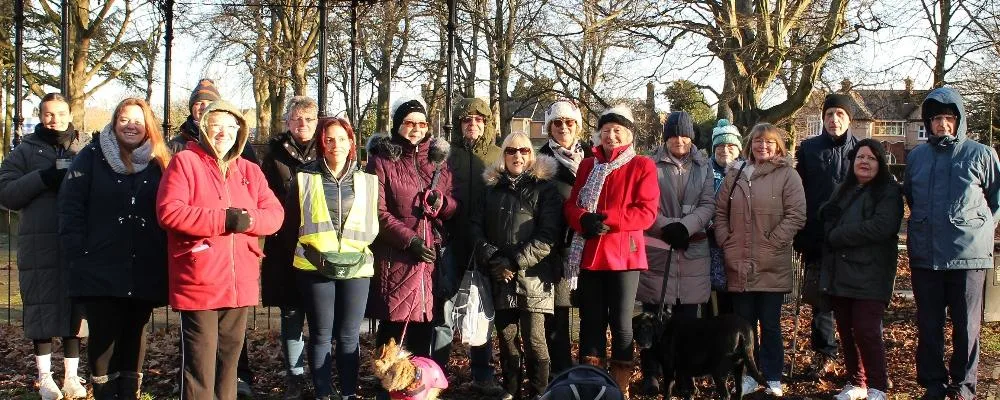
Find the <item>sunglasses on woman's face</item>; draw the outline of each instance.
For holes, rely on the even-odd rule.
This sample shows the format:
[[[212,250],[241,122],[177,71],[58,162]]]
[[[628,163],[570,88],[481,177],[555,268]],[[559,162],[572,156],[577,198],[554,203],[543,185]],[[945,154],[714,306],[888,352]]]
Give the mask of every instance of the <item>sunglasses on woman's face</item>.
[[[575,120],[565,120],[555,119],[557,120],[553,120],[552,125],[557,128],[562,128],[565,123],[566,128],[571,128],[575,126],[576,124]]]
[[[508,147],[504,149],[504,153],[507,155],[514,155],[518,153],[522,155],[528,155],[531,151],[531,149],[526,147],[518,148],[510,147]]]

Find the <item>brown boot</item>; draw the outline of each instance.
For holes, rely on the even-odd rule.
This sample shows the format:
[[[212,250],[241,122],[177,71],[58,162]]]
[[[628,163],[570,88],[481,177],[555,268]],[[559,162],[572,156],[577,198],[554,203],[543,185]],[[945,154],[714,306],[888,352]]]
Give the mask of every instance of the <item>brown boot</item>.
[[[583,356],[580,363],[594,366],[602,369],[606,368],[604,359],[599,357],[593,356]]]
[[[624,399],[629,400],[629,387],[634,368],[632,361],[626,361],[610,360],[610,374],[622,392]]]

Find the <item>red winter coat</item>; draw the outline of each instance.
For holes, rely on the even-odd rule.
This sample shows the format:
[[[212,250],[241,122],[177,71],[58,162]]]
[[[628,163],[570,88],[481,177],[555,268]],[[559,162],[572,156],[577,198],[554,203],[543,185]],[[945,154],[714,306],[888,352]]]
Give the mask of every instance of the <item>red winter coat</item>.
[[[229,160],[228,175],[223,177],[216,159],[195,142],[188,142],[187,150],[175,154],[161,181],[157,198],[157,213],[161,226],[167,231],[169,283],[169,303],[175,310],[207,310],[257,305],[259,298],[259,265],[262,254],[257,237],[273,234],[279,228],[283,218],[283,209],[271,190],[261,170],[256,164],[239,157]],[[243,208],[248,211],[254,221],[247,232],[234,234],[225,232],[225,217],[227,207]]]
[[[397,134],[391,137],[381,136],[373,137],[369,143],[369,160],[365,171],[377,175],[379,180],[379,192],[378,215],[380,230],[376,239],[369,248],[373,251],[376,270],[369,298],[367,315],[372,318],[394,321],[431,321],[433,317],[433,306],[434,264],[422,263],[405,250],[412,238],[418,237],[418,229],[424,226],[416,213],[425,190],[430,184],[436,166],[429,161],[429,152],[443,151],[443,159],[447,158],[448,144],[439,138],[425,140],[414,146]],[[442,239],[440,233],[441,221],[450,219],[457,209],[457,202],[453,195],[452,173],[444,161],[436,187],[444,196],[443,205],[436,217],[430,219],[432,225],[437,227],[433,245],[439,249]],[[443,261],[438,257],[438,265]],[[440,146],[432,146],[432,142]]]
[[[608,175],[600,194],[596,212],[608,215],[604,223],[610,227],[609,233],[586,240],[580,270],[609,271],[642,270],[648,269],[643,232],[653,224],[658,211],[658,204],[660,194],[654,162],[648,157],[637,156]],[[578,205],[579,193],[597,161],[605,163],[618,157],[628,146],[623,146],[613,150],[611,157],[606,157],[602,148],[598,147],[594,149],[594,156],[583,160],[578,170],[576,182],[564,207],[567,223],[577,232],[581,232],[580,218],[587,211]]]

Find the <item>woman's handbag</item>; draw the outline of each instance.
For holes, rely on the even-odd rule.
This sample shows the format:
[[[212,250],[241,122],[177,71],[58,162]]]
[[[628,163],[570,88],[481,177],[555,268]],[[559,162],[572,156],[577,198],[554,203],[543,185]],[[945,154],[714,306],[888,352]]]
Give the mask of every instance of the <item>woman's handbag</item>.
[[[457,292],[452,299],[453,329],[462,342],[471,346],[477,346],[485,344],[489,340],[490,332],[490,326],[495,315],[489,281],[487,276],[475,268],[475,250],[472,255]]]

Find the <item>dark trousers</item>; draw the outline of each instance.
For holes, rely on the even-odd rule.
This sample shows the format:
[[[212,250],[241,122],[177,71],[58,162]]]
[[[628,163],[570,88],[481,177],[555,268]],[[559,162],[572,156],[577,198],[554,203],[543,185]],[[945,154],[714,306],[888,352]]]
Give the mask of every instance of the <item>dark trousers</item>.
[[[810,344],[813,351],[822,354],[831,358],[836,358],[838,353],[838,348],[835,325],[834,310],[827,308],[814,307],[812,309],[812,318],[810,324]],[[817,261],[807,263],[806,268],[820,268],[820,263]]]
[[[752,326],[757,327],[759,322],[760,331],[759,335],[755,335],[755,357],[763,375],[768,381],[780,381],[783,370],[784,360],[784,351],[780,325],[780,315],[784,294],[771,292],[746,292],[744,293],[732,293],[735,314],[750,322]]]
[[[406,333],[405,342],[403,346],[414,355],[430,358],[432,352],[431,347],[435,326],[435,322],[410,322],[407,326],[404,322],[386,321],[379,321],[377,330],[375,346],[377,348],[387,343],[391,337],[397,344],[399,343],[405,326],[406,326]],[[446,369],[446,365],[440,365],[442,369]]]
[[[236,399],[237,364],[241,348],[245,338],[248,307],[213,310],[181,311],[182,358],[181,363],[182,377],[180,387],[182,400],[219,399]]]
[[[524,358],[524,369],[527,374],[529,385],[528,396],[534,396],[542,394],[547,386],[550,369],[550,363],[545,334],[545,315],[541,313],[531,312],[524,310],[507,309],[496,311],[495,323],[500,345],[500,357],[505,391],[517,398],[521,398],[519,391],[523,376],[521,363]]]
[[[555,306],[553,314],[545,314],[545,322],[546,340],[549,356],[551,361],[550,370],[550,376],[555,376],[566,370],[573,366],[571,351],[570,324],[570,313],[571,307]]]
[[[632,327],[631,322],[640,271],[596,271],[582,270],[579,275],[577,292],[581,299],[580,310],[580,358],[589,356],[602,358],[606,357],[606,347],[607,343],[606,332],[610,324],[612,338],[611,359],[616,361],[633,362],[634,356]]]
[[[942,397],[946,391],[957,392],[967,399],[974,398],[979,358],[979,343],[983,309],[983,300],[986,269],[937,271],[914,268],[911,277],[917,312],[918,341],[916,355],[917,382],[932,396]],[[944,329],[946,308],[952,323],[952,339],[953,351],[947,370],[944,363]]]
[[[363,278],[340,280],[332,280],[316,273],[296,271],[296,276],[309,324],[308,359],[316,397],[333,395],[332,370],[334,359],[332,343],[336,337],[337,346],[335,359],[341,387],[341,396],[353,395],[357,392],[360,358],[359,335],[368,296],[370,278]]]
[[[97,297],[84,300],[90,332],[87,349],[89,366],[92,376],[103,376],[116,372],[141,372],[146,352],[146,327],[152,312],[153,304],[145,301],[125,298],[105,297]]]
[[[836,325],[844,349],[843,353],[848,376],[853,386],[860,387],[869,387],[886,393],[888,384],[885,346],[882,335],[882,322],[887,304],[881,301],[873,300],[864,300],[833,296],[831,300],[833,310],[836,317]]]

